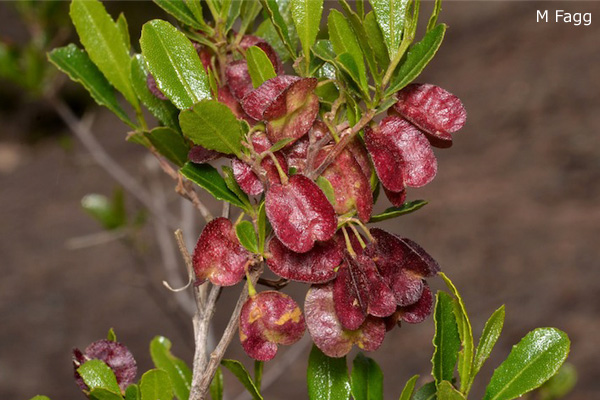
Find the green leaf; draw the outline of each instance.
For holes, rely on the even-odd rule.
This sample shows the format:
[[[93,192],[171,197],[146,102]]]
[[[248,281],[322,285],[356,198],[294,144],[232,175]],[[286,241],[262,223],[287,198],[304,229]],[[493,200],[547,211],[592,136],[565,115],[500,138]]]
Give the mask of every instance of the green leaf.
[[[333,46],[330,40],[321,39],[314,44],[312,49],[314,54],[318,57],[327,62],[333,65],[335,62],[336,55],[333,49]]]
[[[214,197],[218,200],[223,200],[243,209],[245,205],[239,199],[227,186],[224,180],[215,168],[208,164],[196,164],[188,162],[179,170],[184,176],[209,192]]]
[[[383,400],[383,374],[377,363],[372,359],[365,356],[362,353],[358,353],[353,362],[353,366],[351,374],[351,391],[354,400]]]
[[[119,30],[121,34],[122,39],[126,48],[130,50],[131,46],[131,42],[130,37],[128,24],[125,15],[121,12],[118,17],[116,21],[116,25]]]
[[[242,146],[241,142],[243,137],[240,124],[230,109],[226,105],[215,100],[205,100],[194,105],[192,109],[181,112],[179,117],[180,125],[185,136],[192,140],[194,143],[202,146],[208,149],[217,151],[222,153],[240,155]]]
[[[421,387],[414,395],[411,400],[435,400],[436,398],[436,394],[437,390],[435,382],[429,382]]]
[[[119,201],[123,202],[122,191],[120,196],[116,190],[113,196],[113,200],[109,200],[106,196],[98,194],[89,194],[83,197],[81,204],[82,208],[102,225],[104,229],[113,230],[123,226],[126,222],[126,218],[122,209],[123,205],[118,203]]]
[[[259,391],[261,390],[262,377],[263,375],[264,363],[263,361],[255,360],[254,365],[254,380],[255,384]]]
[[[103,4],[96,0],[72,0],[70,8],[70,15],[82,43],[90,58],[113,86],[124,95],[127,101],[135,107],[138,103],[130,81],[130,62],[129,49],[125,46],[121,30],[106,11]]]
[[[364,28],[375,57],[379,66],[384,70],[388,67],[390,60],[382,33],[376,20],[375,14],[371,11],[365,17],[363,24]]]
[[[361,72],[361,70],[354,57],[348,53],[342,53],[336,58],[337,64],[340,68],[343,71],[350,76],[351,80],[355,83],[358,89],[367,100],[369,96],[368,88],[368,84],[366,80],[366,73]]]
[[[210,88],[207,75],[195,49],[190,41],[170,23],[162,20],[153,20],[143,25],[140,41],[142,53],[149,69],[156,81],[158,88],[181,110],[186,110],[202,100],[211,98]]]
[[[227,24],[226,22],[225,32],[227,32],[231,30],[236,20],[240,15],[241,11],[241,8],[243,1],[233,0],[231,4],[227,18]]]
[[[131,67],[131,77],[134,90],[137,96],[145,107],[163,124],[181,133],[179,125],[178,118],[179,110],[173,104],[168,101],[159,99],[150,92],[147,85],[147,78],[148,72],[142,55],[137,53],[132,60]]]
[[[458,363],[458,370],[461,381],[460,386],[461,392],[465,393],[468,385],[471,380],[472,374],[474,347],[472,329],[464,303],[457,289],[451,281],[445,274],[440,272],[439,274],[443,279],[450,290],[455,297],[454,304],[454,312],[462,347],[462,349],[459,354]]]
[[[258,234],[258,245],[259,251],[262,255],[264,252],[265,242],[267,234],[267,225],[268,223],[266,215],[265,207],[265,203],[266,202],[262,201],[259,207],[257,220]]]
[[[514,345],[508,357],[495,371],[486,389],[484,400],[505,400],[517,398],[538,387],[553,376],[566,359],[570,348],[570,340],[565,333],[555,328],[538,328],[528,333],[517,345]]]
[[[240,13],[241,24],[239,32],[243,34],[252,26],[263,6],[257,1],[242,1]]]
[[[328,17],[329,36],[333,49],[340,59],[343,54],[347,53],[354,61],[355,66],[351,66],[351,62],[347,61],[346,56],[341,61],[344,66],[353,70],[351,74],[353,78],[357,83],[360,88],[368,93],[368,88],[365,68],[362,51],[352,27],[343,14],[336,10],[331,10]]]
[[[188,143],[179,133],[168,127],[157,127],[150,131],[144,133],[145,137],[149,140],[159,153],[171,161],[180,168],[187,162],[187,156],[190,149]]]
[[[50,400],[50,398],[46,396],[42,395],[37,395],[33,397],[29,400]]]
[[[227,187],[234,193],[235,193],[244,205],[243,209],[250,215],[254,215],[254,210],[251,204],[247,194],[241,189],[239,185],[235,179],[232,168],[228,166],[224,166],[222,167],[224,179]]]
[[[291,0],[291,14],[303,51],[305,58],[305,65],[309,66],[310,60],[310,50],[315,41],[319,31],[321,18],[323,9],[323,0]]]
[[[141,395],[140,390],[138,385],[134,384],[130,384],[127,388],[125,394],[125,400],[141,400]]]
[[[114,342],[117,342],[117,337],[115,333],[113,328],[111,327],[108,332],[107,335],[107,340]]]
[[[183,0],[188,9],[189,9],[197,21],[204,23],[203,11],[201,1],[199,0]]]
[[[263,50],[256,46],[252,46],[246,50],[246,58],[248,69],[254,88],[256,88],[266,81],[276,76],[274,68],[269,58]]]
[[[102,361],[97,359],[93,359],[86,362],[80,366],[77,370],[81,376],[85,384],[92,390],[97,388],[101,388],[120,395],[121,392],[114,373],[107,364]]]
[[[202,19],[197,19],[196,15],[190,10],[184,1],[180,0],[154,0],[155,3],[165,11],[173,16],[184,24],[196,29],[197,29],[207,32],[213,31]]]
[[[404,203],[401,207],[392,207],[388,208],[384,211],[371,217],[369,223],[381,222],[382,221],[393,218],[410,213],[416,211],[429,203],[424,200],[415,200],[408,202]]]
[[[143,374],[140,381],[140,386],[141,400],[171,400],[173,396],[173,391],[168,373],[160,369],[152,369]]]
[[[155,336],[150,344],[150,353],[154,364],[156,368],[163,370],[168,374],[175,396],[180,400],[188,400],[190,394],[192,375],[191,371],[184,361],[174,356],[171,352],[171,342],[167,338],[160,336]]]
[[[436,304],[434,313],[435,329],[435,334],[433,339],[434,351],[432,359],[432,374],[438,386],[444,380],[452,380],[460,346],[460,340],[455,317],[453,310],[454,309],[452,297],[445,292],[439,291],[436,296]]]
[[[437,396],[442,400],[465,400],[465,398],[459,391],[455,389],[449,381],[445,380],[440,383],[438,387]]]
[[[98,68],[92,61],[84,50],[80,49],[74,44],[70,44],[67,46],[55,49],[48,53],[48,59],[60,70],[65,73],[74,81],[81,83],[88,91],[96,102],[101,105],[105,106],[118,116],[119,118],[135,130],[136,126],[122,109],[117,100],[112,86]]]
[[[415,44],[409,49],[404,62],[395,70],[388,88],[385,92],[386,95],[390,95],[399,91],[415,79],[419,75],[434,56],[442,43],[446,29],[446,25],[442,24],[429,31],[420,42]]]
[[[115,393],[109,390],[102,388],[97,388],[92,390],[91,390],[89,394],[89,398],[92,400],[123,400],[123,396],[119,393]]]
[[[541,386],[537,392],[539,395],[540,400],[553,400],[562,398],[568,394],[574,387],[577,381],[577,372],[574,366],[569,363],[565,363],[560,368],[558,372]]]
[[[253,253],[259,253],[257,239],[253,224],[249,221],[245,220],[246,221],[242,221],[235,226],[236,235],[243,247],[249,251]]]
[[[427,25],[427,32],[428,32],[436,27],[437,21],[439,14],[441,11],[442,0],[435,0],[434,10],[433,10]]]
[[[210,395],[212,400],[223,400],[223,375],[222,371],[220,367],[218,367],[214,377],[211,382],[209,389]]]
[[[307,374],[308,391],[310,400],[344,400],[349,399],[351,390],[345,357],[337,358],[332,358],[325,355],[315,346],[313,346],[309,359]]]
[[[402,31],[403,31],[408,4],[410,0],[370,0],[371,4],[386,45],[390,59],[394,59],[399,49],[402,38]]]
[[[419,378],[419,375],[414,375],[407,381],[401,394],[399,400],[409,400],[412,398],[414,391],[417,379]]]
[[[277,3],[275,0],[260,0],[264,10],[266,11],[277,33],[286,49],[290,55],[292,59],[296,59],[295,44],[291,39],[288,28],[288,25],[284,19],[281,13]]]
[[[316,183],[323,192],[331,204],[334,205],[336,204],[336,201],[334,189],[330,181],[326,178],[322,176],[318,176],[316,180]]]
[[[488,359],[501,333],[503,327],[505,316],[505,307],[503,305],[493,313],[486,323],[480,338],[475,354],[473,366],[471,382],[478,373],[486,360]]]
[[[248,372],[243,365],[239,361],[235,360],[227,359],[223,359],[220,364],[225,367],[233,373],[248,391],[254,400],[263,400],[263,398],[256,387]]]
[[[270,147],[269,151],[271,152],[275,152],[280,150],[286,146],[288,144],[294,141],[296,139],[292,138],[286,138],[278,141]]]

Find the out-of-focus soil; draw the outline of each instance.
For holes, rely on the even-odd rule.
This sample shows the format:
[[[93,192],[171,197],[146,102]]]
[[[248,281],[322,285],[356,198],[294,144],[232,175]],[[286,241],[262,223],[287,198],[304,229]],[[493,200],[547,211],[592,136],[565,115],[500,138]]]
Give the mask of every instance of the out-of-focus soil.
[[[600,18],[600,2],[446,2],[440,20],[450,25],[443,47],[419,80],[438,84],[461,97],[469,113],[468,122],[451,149],[438,151],[439,175],[427,188],[409,191],[409,199],[424,198],[431,202],[419,212],[382,225],[419,243],[433,255],[462,292],[477,336],[488,316],[503,303],[507,313],[504,332],[479,380],[488,380],[494,368],[524,334],[537,326],[554,326],[567,331],[572,341],[570,360],[580,373],[577,387],[567,398],[574,400],[600,399],[600,317],[600,112],[600,32],[596,18]],[[80,198],[90,192],[110,194],[115,184],[77,142],[71,152],[59,146],[54,138],[29,146],[18,140],[24,122],[12,117],[20,113],[0,111],[0,268],[0,399],[23,399],[42,393],[54,399],[83,399],[72,379],[69,351],[104,336],[109,327],[114,327],[120,340],[132,349],[142,371],[151,367],[147,344],[157,333],[172,338],[174,353],[191,361],[190,330],[179,330],[145,291],[127,248],[116,242],[70,251],[64,245],[69,239],[101,231],[79,208]],[[397,398],[404,382],[415,373],[421,374],[423,383],[430,372],[432,321],[416,326],[405,325],[389,334],[380,350],[371,355],[384,367],[386,398]],[[144,170],[143,151],[123,140],[125,130],[117,119],[101,109],[92,128],[107,150],[134,175]],[[279,365],[286,355],[284,349],[265,371],[285,371],[265,393],[267,399],[305,399],[306,350],[290,367]],[[592,13],[592,26],[535,22],[537,10],[549,10],[551,20],[555,9]],[[143,257],[154,280],[161,281],[158,251],[151,244]],[[228,355],[249,362],[235,342]],[[227,395],[232,399],[241,388],[230,384]],[[473,398],[482,397],[482,383],[474,388]],[[223,327],[226,312],[220,312],[217,332]],[[437,278],[431,282],[435,290],[443,287]],[[290,291],[301,295],[304,287],[292,287]],[[237,290],[228,288],[223,298]],[[152,230],[143,233],[151,240]]]

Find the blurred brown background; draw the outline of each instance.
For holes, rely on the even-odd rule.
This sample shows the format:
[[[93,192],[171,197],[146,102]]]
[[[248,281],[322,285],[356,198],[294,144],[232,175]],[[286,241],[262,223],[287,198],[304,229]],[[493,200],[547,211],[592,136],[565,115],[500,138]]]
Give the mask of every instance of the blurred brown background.
[[[420,211],[387,224],[387,228],[411,238],[427,248],[462,292],[478,337],[487,317],[502,304],[506,304],[507,317],[503,334],[471,397],[480,399],[484,385],[497,364],[526,332],[538,326],[554,326],[567,331],[572,341],[570,360],[577,368],[580,382],[567,399],[584,400],[600,398],[600,295],[600,205],[600,2],[453,2],[445,2],[440,20],[450,25],[442,50],[418,80],[438,84],[462,98],[470,117],[451,149],[438,151],[439,175],[427,188],[409,191],[409,199],[426,198],[431,203]],[[73,346],[82,348],[114,327],[120,341],[128,345],[137,359],[141,372],[151,367],[147,344],[158,333],[173,339],[175,354],[191,361],[191,328],[179,329],[143,288],[142,279],[127,249],[117,241],[77,250],[66,249],[66,241],[102,230],[79,208],[80,199],[89,192],[110,195],[115,185],[46,106],[29,99],[4,82],[0,94],[0,399],[24,399],[43,393],[55,400],[84,398],[72,380],[70,352]],[[405,326],[390,333],[379,351],[371,354],[384,368],[386,398],[397,398],[405,381],[416,373],[429,377],[433,326],[431,320],[417,326]],[[124,141],[126,128],[106,110],[98,110],[92,130],[111,154],[134,175],[144,170],[143,150]],[[282,348],[277,358],[266,366],[266,373],[284,372],[265,392],[266,399],[305,399],[305,353],[291,365],[281,365],[287,350]],[[113,15],[126,8],[134,43],[138,40],[140,24],[146,18],[163,15],[151,3],[110,3]],[[536,21],[537,10],[549,10],[551,19],[556,9],[592,13],[592,26]],[[8,3],[0,3],[0,35],[23,37],[23,29]],[[150,240],[144,259],[151,279],[163,280],[156,249]],[[234,399],[242,388],[226,373],[228,399]],[[249,361],[235,340],[227,356]],[[306,289],[298,285],[285,291],[301,294]],[[226,314],[229,306],[223,304],[217,311]],[[431,283],[437,289],[442,287],[438,278]],[[217,332],[222,329],[226,315],[222,316]],[[432,3],[424,3],[425,14]],[[235,291],[227,288],[223,297]]]

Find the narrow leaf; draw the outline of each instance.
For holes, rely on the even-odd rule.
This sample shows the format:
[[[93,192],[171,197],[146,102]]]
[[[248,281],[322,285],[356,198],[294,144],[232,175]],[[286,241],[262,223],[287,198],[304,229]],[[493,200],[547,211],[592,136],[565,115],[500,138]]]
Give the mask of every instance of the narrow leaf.
[[[389,219],[395,218],[399,216],[414,212],[426,205],[428,202],[424,200],[415,200],[408,202],[404,203],[401,207],[391,207],[380,213],[371,217],[370,223],[380,222]]]
[[[318,176],[316,180],[316,183],[323,192],[331,204],[334,205],[336,204],[336,201],[334,189],[330,181],[326,178],[322,176]]]
[[[421,387],[414,395],[411,400],[435,400],[436,398],[436,394],[437,390],[435,382],[429,382]]]
[[[117,380],[114,373],[107,364],[102,361],[97,359],[93,359],[82,364],[77,370],[88,387],[92,390],[98,388],[102,388],[114,393],[121,393]]]
[[[233,0],[230,7],[228,15],[226,19],[227,21],[225,28],[225,32],[229,32],[232,28],[234,24],[241,12],[241,9],[243,1],[235,0]]]
[[[129,51],[131,47],[131,44],[128,24],[125,16],[124,13],[120,13],[119,16],[116,21],[116,25],[119,30],[121,34],[121,36],[125,46],[128,50]]]
[[[223,392],[224,388],[223,379],[223,374],[221,368],[219,367],[216,372],[210,385],[209,389],[210,395],[212,400],[223,400]]]
[[[508,357],[495,371],[486,389],[484,400],[505,400],[517,398],[541,385],[555,374],[566,359],[570,348],[570,340],[565,333],[555,328],[538,328],[528,333],[517,345],[514,345]]]
[[[255,384],[259,391],[261,390],[262,377],[263,375],[264,363],[263,361],[255,360],[254,363],[254,380]]]
[[[269,58],[263,50],[256,46],[252,46],[246,50],[246,58],[248,69],[254,88],[256,88],[266,81],[276,76],[274,68]]]
[[[141,395],[140,391],[139,386],[135,384],[132,384],[127,387],[125,394],[125,400],[141,400]]]
[[[171,342],[166,338],[161,336],[157,336],[150,342],[150,353],[155,367],[165,371],[169,376],[175,396],[180,400],[188,400],[190,394],[192,374],[190,369],[184,361],[174,356],[171,352]]]
[[[260,0],[264,10],[266,11],[275,29],[286,49],[289,53],[292,59],[296,59],[295,42],[294,44],[290,38],[287,22],[284,19],[275,0]]]
[[[222,168],[224,180],[227,186],[240,200],[244,205],[244,210],[250,215],[254,215],[254,210],[251,204],[247,194],[241,189],[239,185],[235,179],[232,168],[228,166],[223,166]]]
[[[399,400],[409,400],[412,398],[414,391],[417,379],[419,378],[419,375],[414,375],[409,379],[405,385],[401,394]]]
[[[168,22],[160,20],[153,20],[144,24],[140,41],[142,53],[149,69],[156,81],[158,88],[181,110],[187,109],[200,101],[211,97],[209,82],[203,66],[192,44],[184,35]]]
[[[455,389],[449,381],[444,380],[439,384],[438,388],[437,395],[440,400],[465,400],[465,398],[459,391]]]
[[[428,32],[436,27],[439,14],[441,11],[442,0],[435,0],[434,10],[433,10],[427,25],[427,32]]]
[[[471,382],[477,374],[485,362],[489,357],[501,333],[503,327],[505,316],[505,307],[502,306],[494,312],[488,320],[485,325],[476,350],[475,355]]]
[[[117,340],[117,338],[113,328],[111,327],[108,332],[107,335],[107,340],[114,342],[118,341]]]
[[[50,398],[46,396],[42,395],[37,395],[33,397],[29,400],[50,400]]]
[[[368,98],[368,84],[366,78],[366,72],[360,68],[356,62],[355,58],[348,53],[341,53],[336,59],[336,63],[340,69],[344,71],[351,79],[355,83],[357,88],[363,94],[364,98]],[[351,124],[353,124],[351,120]],[[364,70],[364,64],[363,67]]]
[[[332,358],[325,355],[314,345],[309,357],[307,373],[308,392],[310,400],[344,400],[349,399],[351,390],[345,357],[337,358]]]
[[[171,400],[173,396],[173,392],[168,373],[160,369],[152,369],[143,374],[140,381],[140,386],[141,400]]]
[[[259,1],[242,1],[240,13],[241,24],[239,32],[243,34],[252,26],[262,7]]]
[[[380,368],[374,360],[364,356],[361,352],[354,358],[351,376],[351,390],[354,400],[383,400],[383,374]]]
[[[118,116],[125,123],[134,128],[136,127],[127,114],[123,111],[116,98],[113,87],[98,68],[92,61],[84,50],[80,49],[74,44],[70,44],[67,46],[55,49],[48,54],[48,59],[60,70],[65,73],[74,81],[81,83],[88,91],[96,102],[101,105],[105,106]]]
[[[215,168],[208,164],[196,164],[188,162],[179,170],[185,177],[194,182],[209,192],[214,197],[219,200],[223,200],[243,209],[244,205],[232,191],[227,186],[224,180]]]
[[[286,146],[288,144],[296,140],[293,138],[286,138],[278,141],[274,144],[273,144],[269,150],[271,152],[275,152],[280,150]]]
[[[262,255],[264,253],[264,249],[267,232],[267,226],[268,222],[267,220],[264,200],[260,205],[258,213],[257,221],[258,233],[258,243],[259,251]]]
[[[90,58],[111,84],[122,93],[129,103],[135,106],[138,104],[130,80],[130,61],[129,50],[125,45],[121,31],[111,17],[106,11],[103,4],[96,0],[73,0],[70,7],[70,15],[82,43]]]
[[[152,131],[144,133],[145,137],[149,139],[149,140],[159,153],[171,161],[180,168],[187,162],[187,155],[189,151],[189,145],[179,133],[168,127],[156,127]]]
[[[154,0],[155,3],[165,11],[173,16],[184,24],[196,29],[209,32],[213,30],[205,24],[203,20],[197,19],[193,12],[189,9],[185,2],[181,0]]]
[[[390,59],[394,59],[399,49],[402,38],[402,32],[404,27],[407,8],[409,0],[370,0],[371,4],[386,45]]]
[[[559,371],[541,386],[537,392],[541,400],[553,400],[565,397],[574,387],[577,381],[577,372],[574,366],[569,363],[565,363],[560,367]]]
[[[434,348],[434,352],[432,360],[432,374],[438,386],[444,380],[452,380],[460,346],[460,340],[455,317],[453,310],[453,302],[451,296],[444,292],[439,291],[436,296],[436,304],[434,313],[435,329],[435,334],[433,340]]]
[[[392,94],[402,89],[416,78],[420,74],[436,53],[440,46],[444,37],[446,25],[442,24],[429,31],[420,42],[413,45],[409,50],[403,63],[395,71],[392,77],[390,85],[386,91],[386,95]]]
[[[253,224],[249,221],[242,221],[235,226],[236,235],[242,245],[249,251],[253,253],[258,253],[258,245],[256,235]]]
[[[119,393],[115,393],[106,389],[102,388],[97,388],[92,390],[91,390],[89,394],[89,399],[94,400],[123,400],[123,396]]]
[[[367,36],[375,57],[380,68],[384,70],[388,67],[390,61],[383,35],[376,20],[375,14],[371,11],[365,17],[363,24]]]
[[[194,105],[192,109],[181,112],[179,119],[183,133],[196,144],[200,145],[208,149],[217,151],[222,153],[240,155],[241,149],[242,132],[240,124],[233,113],[226,105],[215,100],[205,100]]]
[[[303,51],[305,58],[305,65],[309,65],[310,61],[310,50],[316,39],[319,30],[323,7],[323,0],[291,0],[291,14]]]
[[[131,77],[134,90],[137,96],[145,107],[163,124],[181,133],[179,125],[178,118],[179,110],[173,104],[166,100],[162,100],[153,95],[148,88],[147,83],[147,78],[148,72],[142,55],[138,54],[134,56],[131,65]]]
[[[244,386],[248,391],[254,400],[263,400],[263,398],[256,387],[248,372],[243,365],[238,360],[223,359],[220,364],[225,367],[233,373]]]
[[[342,13],[336,10],[331,10],[328,17],[329,37],[336,55],[340,56],[345,53],[349,54],[354,61],[355,65],[352,69],[356,69],[356,77],[353,77],[357,82],[360,88],[364,90],[367,84],[365,67],[363,59],[363,54],[355,34],[347,20]],[[351,63],[347,62],[343,62],[344,66],[348,67]]]

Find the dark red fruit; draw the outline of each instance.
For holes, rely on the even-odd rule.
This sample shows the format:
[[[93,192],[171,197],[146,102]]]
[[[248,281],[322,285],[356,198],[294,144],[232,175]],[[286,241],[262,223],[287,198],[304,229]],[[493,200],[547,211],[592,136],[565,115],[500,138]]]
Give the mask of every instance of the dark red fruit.
[[[303,336],[305,329],[304,318],[300,309],[294,300],[285,294],[275,291],[265,291],[257,294],[246,301],[241,310],[239,332],[242,346],[248,355],[256,360],[265,361],[271,360],[277,353],[277,344],[290,345],[296,342]]]
[[[216,151],[207,149],[199,145],[194,145],[188,153],[188,158],[191,162],[199,164],[207,163],[225,155]]]
[[[207,224],[199,238],[194,251],[193,258],[193,264],[196,276],[196,283],[200,284],[209,279],[213,284],[221,286],[231,286],[241,281],[245,273],[248,263],[251,258],[251,253],[241,245],[235,233],[234,227],[231,221],[226,218],[219,217],[213,220]]]
[[[304,253],[313,248],[315,241],[325,241],[331,239],[337,230],[337,219],[334,209],[320,188],[310,179],[302,175],[292,175],[287,185],[274,183],[267,192],[265,200],[265,211],[276,235],[283,244],[294,252]]]
[[[225,75],[227,84],[231,92],[236,99],[240,101],[249,93],[254,89],[252,83],[247,64],[245,60],[238,60],[228,64],[225,69]]]

